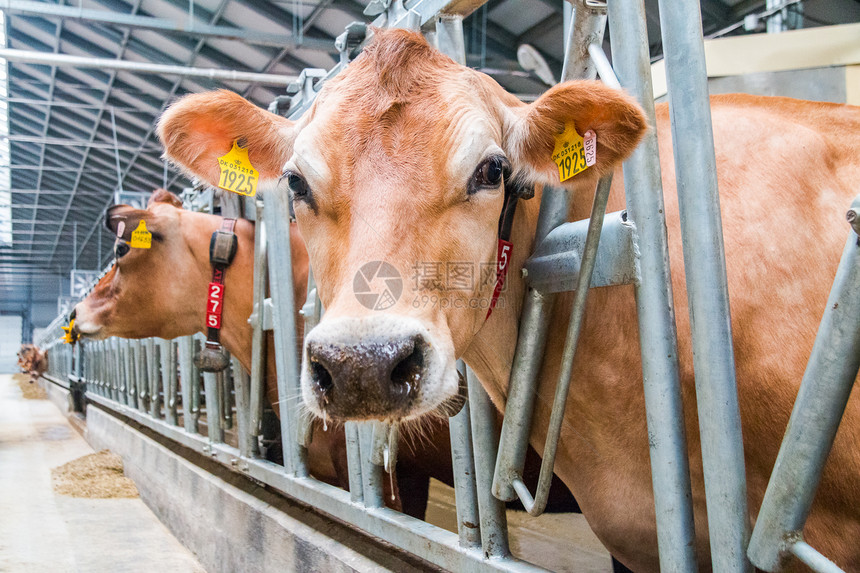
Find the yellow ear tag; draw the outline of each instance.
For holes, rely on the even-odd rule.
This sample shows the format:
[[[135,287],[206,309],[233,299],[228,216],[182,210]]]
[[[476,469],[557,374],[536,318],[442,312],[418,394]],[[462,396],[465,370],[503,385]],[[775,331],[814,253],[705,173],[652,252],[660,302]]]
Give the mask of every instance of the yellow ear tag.
[[[131,236],[130,247],[135,248],[147,249],[151,248],[152,238],[152,234],[147,230],[145,220],[140,220],[139,225],[132,233]]]
[[[584,139],[576,130],[573,122],[569,122],[562,133],[556,136],[556,144],[552,156],[553,161],[558,165],[560,182],[564,182],[579,173],[585,170],[596,162],[596,135],[590,129],[586,134]]]
[[[256,193],[259,174],[249,160],[247,148],[238,146],[238,140],[233,143],[232,149],[226,154],[218,158],[221,175],[218,186],[222,189],[246,196],[253,197]]]
[[[69,325],[65,327],[61,327],[65,333],[61,339],[64,343],[68,344],[72,344],[77,340],[73,331],[75,320],[71,318]]]

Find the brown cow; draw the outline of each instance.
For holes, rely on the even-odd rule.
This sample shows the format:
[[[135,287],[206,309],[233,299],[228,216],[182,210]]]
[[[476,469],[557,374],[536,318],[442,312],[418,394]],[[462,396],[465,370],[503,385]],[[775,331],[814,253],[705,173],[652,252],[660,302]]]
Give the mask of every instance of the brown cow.
[[[47,369],[47,352],[40,349],[34,344],[22,344],[17,354],[17,362],[22,372],[30,375],[30,383],[35,382]]]
[[[125,222],[123,233],[125,240],[142,219],[153,234],[153,246],[150,250],[130,249],[121,242],[117,243],[117,263],[97,284],[89,295],[75,307],[75,331],[88,338],[99,339],[115,336],[127,338],[159,337],[170,338],[204,331],[206,289],[211,277],[209,242],[211,235],[221,224],[221,217],[182,210],[177,197],[164,190],[156,190],[145,212],[123,205],[113,206],[107,214],[107,224],[115,234],[120,222]],[[424,518],[430,476],[453,486],[453,473],[447,424],[435,422],[422,428],[422,436],[414,445],[407,435],[401,448],[395,484],[385,479],[383,485],[387,493],[393,486],[397,497],[391,505],[415,517]],[[238,220],[235,232],[239,237],[236,258],[225,274],[226,296],[221,334],[224,345],[248,370],[251,360],[251,328],[247,321],[253,306],[252,296],[254,225],[245,220]],[[348,489],[345,435],[342,426],[325,433],[318,422],[309,456],[310,469],[316,478]],[[298,311],[306,297],[308,261],[304,244],[293,224],[291,232],[297,323],[301,327]],[[268,334],[267,392],[269,401],[278,412],[273,337]],[[554,511],[579,511],[563,484],[554,480],[552,502]],[[530,450],[526,480],[536,484],[540,458]]]
[[[355,275],[369,261],[385,261],[407,278],[421,262],[494,264],[504,179],[558,184],[558,170],[551,158],[557,137],[567,125],[597,133],[597,163],[564,184],[576,194],[570,219],[587,217],[597,177],[612,171],[633,150],[647,126],[640,109],[629,97],[594,82],[568,82],[550,90],[530,106],[520,102],[487,76],[458,65],[430,47],[420,35],[402,30],[377,31],[375,41],[342,74],[326,84],[310,111],[296,123],[267,113],[226,91],[186,96],[165,113],[158,130],[169,157],[206,180],[218,181],[218,159],[236,139],[245,138],[264,187],[272,189],[280,177],[290,189],[327,315],[306,338],[302,387],[309,410],[350,419],[415,417],[438,407],[457,391],[454,360],[460,356],[473,368],[499,408],[504,406],[525,284],[519,270],[532,248],[540,196],[521,202],[513,224],[512,270],[496,311],[486,320],[486,308],[470,308],[469,301],[490,299],[492,283],[450,294],[452,304],[429,306],[409,294],[384,310],[369,310],[354,293]],[[860,109],[849,106],[737,95],[711,98],[745,450],[749,504],[754,517],[762,499],[848,231],[842,219],[860,180]],[[574,493],[594,531],[611,552],[636,571],[658,570],[655,520],[633,287],[596,288],[589,299],[555,470]],[[806,539],[847,571],[860,569],[860,399],[849,402],[804,533]],[[679,339],[679,354],[700,567],[710,568],[688,312],[667,107],[659,106],[657,122]],[[571,298],[563,295],[556,306],[543,365],[531,444],[543,448]],[[620,171],[610,201],[610,209],[624,208]]]

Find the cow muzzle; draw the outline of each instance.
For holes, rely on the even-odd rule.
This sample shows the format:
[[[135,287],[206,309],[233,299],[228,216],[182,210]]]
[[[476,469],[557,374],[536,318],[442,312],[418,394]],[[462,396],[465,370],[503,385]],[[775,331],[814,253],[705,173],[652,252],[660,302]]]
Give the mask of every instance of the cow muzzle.
[[[343,420],[382,419],[401,419],[415,417],[437,406],[458,389],[456,372],[453,368],[453,357],[444,350],[444,345],[435,344],[430,332],[418,321],[407,317],[371,316],[363,318],[338,318],[323,322],[307,336],[302,376],[303,396],[308,407],[317,414]]]

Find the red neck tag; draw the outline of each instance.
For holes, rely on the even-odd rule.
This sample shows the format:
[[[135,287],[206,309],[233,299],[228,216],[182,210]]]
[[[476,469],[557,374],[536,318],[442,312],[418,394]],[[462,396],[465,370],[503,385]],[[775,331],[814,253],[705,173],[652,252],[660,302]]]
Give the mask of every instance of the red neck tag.
[[[216,329],[220,329],[221,325],[221,319],[225,287],[223,281],[223,270],[219,269],[213,269],[213,279],[208,286],[208,296],[206,310],[206,323],[208,328]]]
[[[513,243],[500,238],[498,242],[496,269],[496,281],[490,305],[485,320],[489,318],[495,306],[503,288],[510,260],[510,256],[513,247]]]

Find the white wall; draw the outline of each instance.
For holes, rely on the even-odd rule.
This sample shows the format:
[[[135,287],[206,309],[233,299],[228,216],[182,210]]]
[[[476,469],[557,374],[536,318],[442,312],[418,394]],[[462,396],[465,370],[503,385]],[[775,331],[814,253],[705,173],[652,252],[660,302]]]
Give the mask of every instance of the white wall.
[[[16,355],[21,343],[21,329],[22,325],[20,316],[0,316],[0,373],[13,373],[17,371],[16,360]]]

